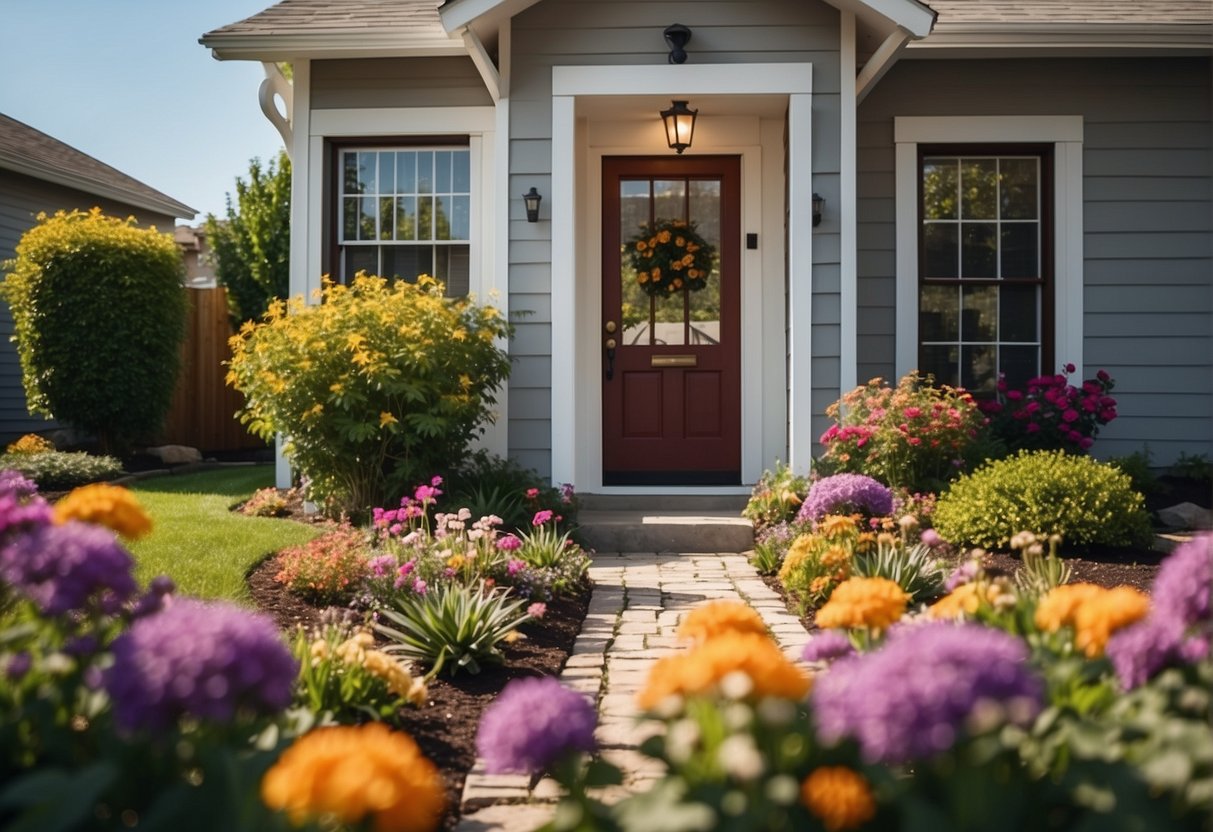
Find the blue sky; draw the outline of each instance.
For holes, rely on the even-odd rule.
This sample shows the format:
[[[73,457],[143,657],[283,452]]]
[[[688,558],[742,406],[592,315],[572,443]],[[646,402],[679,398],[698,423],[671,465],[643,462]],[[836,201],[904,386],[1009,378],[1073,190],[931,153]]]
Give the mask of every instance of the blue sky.
[[[260,112],[256,94],[264,74],[259,62],[217,61],[196,41],[205,32],[243,18],[273,4],[269,0],[0,0],[0,112],[46,133],[199,210],[198,223],[208,211],[223,217],[226,193],[234,193],[235,177],[246,175],[250,158],[272,159],[282,145],[279,135]]]

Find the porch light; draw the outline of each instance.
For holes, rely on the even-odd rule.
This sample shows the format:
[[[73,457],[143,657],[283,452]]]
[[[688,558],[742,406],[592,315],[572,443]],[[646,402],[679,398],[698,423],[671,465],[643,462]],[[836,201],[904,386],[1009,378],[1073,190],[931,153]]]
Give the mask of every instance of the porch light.
[[[522,195],[524,201],[527,221],[530,223],[534,223],[538,222],[539,216],[539,208],[542,197],[533,185],[528,192]]]
[[[689,109],[685,100],[673,100],[671,108],[659,112],[664,124],[669,148],[680,154],[692,144],[694,128],[698,111]]]
[[[812,196],[812,226],[815,227],[819,226],[822,220],[823,211],[825,199],[815,191]]]

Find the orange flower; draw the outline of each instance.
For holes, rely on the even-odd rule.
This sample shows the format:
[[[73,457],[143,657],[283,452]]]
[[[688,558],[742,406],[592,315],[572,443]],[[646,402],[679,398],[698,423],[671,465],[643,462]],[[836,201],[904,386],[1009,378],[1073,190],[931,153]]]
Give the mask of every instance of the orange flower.
[[[1137,590],[1127,586],[1120,586],[1110,590],[1092,584],[1080,583],[1056,587],[1043,598],[1037,608],[1034,621],[1039,629],[1049,632],[1055,632],[1066,626],[1072,627],[1075,633],[1075,646],[1091,659],[1101,656],[1112,633],[1143,618],[1149,611],[1149,598]]]
[[[875,815],[875,803],[869,783],[861,774],[849,768],[841,766],[826,766],[815,769],[803,782],[801,788],[801,800],[811,813],[820,819],[830,832],[853,829],[872,819]]]
[[[734,601],[719,600],[711,602],[699,607],[687,615],[678,630],[677,636],[681,639],[701,643],[729,632],[750,633],[766,636],[767,629],[762,619],[756,611],[748,605]]]
[[[904,613],[910,596],[894,581],[884,578],[853,577],[840,584],[833,592],[827,602],[816,614],[816,624],[823,628],[856,628],[865,627],[875,630],[883,630],[901,618]]]
[[[684,653],[664,658],[654,664],[645,687],[638,696],[638,703],[642,709],[652,709],[670,696],[692,696],[710,694],[724,678],[736,673],[745,674],[751,684],[750,695],[802,699],[808,692],[811,682],[808,676],[787,658],[769,637],[747,632],[726,632]]]
[[[1038,629],[1048,632],[1055,632],[1065,626],[1072,626],[1077,609],[1085,602],[1105,591],[1102,587],[1088,583],[1063,584],[1049,591],[1040,601],[1035,612],[1035,624]]]
[[[995,598],[999,595],[998,588],[992,584],[983,581],[963,584],[935,603],[927,611],[928,617],[934,619],[953,619],[975,614],[983,604],[993,604]]]
[[[261,781],[261,799],[272,809],[285,812],[295,825],[329,816],[345,824],[355,824],[371,816],[375,832],[427,832],[437,828],[445,807],[445,787],[436,767],[424,757],[409,735],[393,731],[380,722],[362,725],[320,728],[306,734],[287,749]]]
[[[137,539],[151,531],[152,521],[134,496],[127,488],[100,483],[77,488],[57,503],[54,510],[55,523],[65,523],[71,519],[107,527],[127,539]]]
[[[854,516],[844,515],[826,515],[818,524],[817,529],[819,533],[826,537],[834,537],[855,532],[857,528],[857,521]]]

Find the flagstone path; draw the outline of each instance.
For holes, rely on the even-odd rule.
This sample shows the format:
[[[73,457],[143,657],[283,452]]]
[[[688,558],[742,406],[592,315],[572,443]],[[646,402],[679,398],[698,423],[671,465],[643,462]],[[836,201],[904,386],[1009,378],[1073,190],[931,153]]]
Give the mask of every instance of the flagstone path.
[[[599,714],[597,736],[602,756],[625,771],[625,785],[608,790],[603,800],[616,800],[630,792],[641,792],[662,775],[662,765],[638,752],[638,745],[653,733],[654,725],[639,721],[635,700],[654,662],[680,648],[674,636],[684,614],[707,601],[722,599],[745,601],[758,611],[785,653],[797,662],[809,634],[741,554],[595,554],[590,571],[594,586],[588,614],[560,679],[566,685],[596,698]],[[459,832],[530,832],[549,820],[558,797],[557,785],[547,777],[533,784],[527,775],[487,775],[479,759],[465,783]]]

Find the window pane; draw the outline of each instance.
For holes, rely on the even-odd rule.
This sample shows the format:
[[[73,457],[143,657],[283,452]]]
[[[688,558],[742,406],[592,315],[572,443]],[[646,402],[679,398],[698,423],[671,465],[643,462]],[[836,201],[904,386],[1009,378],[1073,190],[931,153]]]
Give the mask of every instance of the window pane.
[[[997,219],[997,161],[993,159],[962,159],[961,168],[962,216],[965,219]]]
[[[959,341],[959,300],[960,290],[958,286],[936,286],[928,285],[923,287],[920,303],[920,339],[926,342],[939,341]]]
[[[379,197],[380,225],[379,238],[385,240],[391,240],[393,237],[393,233],[395,225],[394,210],[395,200],[389,196]]]
[[[355,191],[362,194],[370,194],[375,193],[376,167],[376,152],[358,152],[357,184]]]
[[[962,290],[961,340],[965,342],[991,342],[997,340],[996,332],[998,301],[998,286],[964,286]]]
[[[470,266],[470,254],[469,247],[465,245],[455,245],[451,246],[436,246],[434,254],[435,268],[435,276],[446,285],[446,297],[461,297],[467,295],[469,288]]]
[[[453,172],[453,177],[452,189],[454,193],[470,193],[470,152],[466,150],[454,151],[452,160]]]
[[[396,240],[416,240],[417,210],[415,197],[396,197]]]
[[[402,279],[413,283],[420,274],[433,274],[432,251],[431,246],[386,246],[382,248],[384,264],[382,276]]]
[[[1005,346],[1000,349],[1001,370],[1004,374],[1009,387],[1023,389],[1029,379],[1039,375],[1039,349],[1034,347],[1015,346],[1011,347]]]
[[[435,196],[434,200],[435,212],[435,227],[433,240],[452,240],[450,219],[451,213],[450,196]]]
[[[466,196],[455,196],[448,198],[450,206],[451,240],[470,240],[470,198]]]
[[[444,194],[449,194],[451,191],[451,159],[452,153],[449,151],[439,151],[434,154],[436,180],[435,193]]]
[[[922,346],[921,351],[920,373],[932,375],[936,383],[955,386],[959,383],[958,370],[958,364],[959,348],[955,346]]]
[[[358,193],[358,154],[348,152],[343,154],[343,193]]]
[[[433,198],[429,196],[417,197],[418,216],[417,227],[417,240],[433,240]]]
[[[359,213],[358,209],[359,201],[357,197],[347,197],[342,200],[342,240],[352,240],[357,239],[358,233]]]
[[[363,197],[358,200],[359,206],[359,227],[358,240],[374,240],[376,236],[376,199],[372,197]]]
[[[417,193],[416,160],[417,154],[413,152],[398,152],[396,164],[397,172],[397,181],[396,192],[402,194],[413,194]]]
[[[378,273],[378,249],[373,246],[350,246],[343,249],[343,278],[347,283],[359,272],[363,271],[373,275]]]
[[[653,193],[655,202],[654,209],[655,219],[660,220],[686,219],[685,212],[685,204],[686,184],[685,180],[668,181],[664,180],[654,180],[653,185]]]
[[[930,223],[924,226],[924,257],[923,261],[925,272],[923,276],[929,278],[958,278],[958,225],[953,223]]]
[[[997,349],[993,346],[974,346],[964,345],[961,349],[961,386],[975,394],[995,393],[996,379],[995,357]]]
[[[999,340],[1003,342],[1037,342],[1039,317],[1038,308],[1039,286],[1014,286],[1008,285],[1001,288],[999,319],[1000,326]]]
[[[383,152],[378,154],[379,176],[378,193],[383,194],[390,194],[394,193],[395,181],[395,154],[391,152]]]
[[[997,225],[993,223],[971,223],[967,222],[962,224],[962,233],[963,241],[961,275],[968,278],[997,278]]]
[[[1000,194],[1002,219],[1038,219],[1037,183],[1039,160],[1034,158],[1029,159],[1000,159],[1001,183]]]
[[[417,193],[422,194],[428,194],[433,193],[433,152],[417,152]]]
[[[1033,222],[1016,222],[1001,224],[1001,276],[1005,278],[1030,277],[1040,277],[1038,250],[1038,224]]]
[[[958,159],[925,159],[923,166],[923,219],[957,219],[957,207]]]

